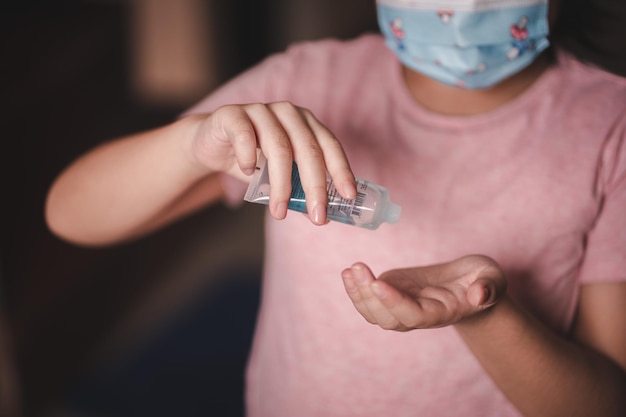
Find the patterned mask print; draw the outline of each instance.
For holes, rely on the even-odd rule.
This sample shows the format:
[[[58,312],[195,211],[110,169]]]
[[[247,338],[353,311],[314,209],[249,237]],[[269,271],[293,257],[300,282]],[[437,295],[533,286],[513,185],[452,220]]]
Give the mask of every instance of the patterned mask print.
[[[414,70],[445,84],[468,89],[488,88],[529,66],[549,44],[548,39],[547,0],[377,0],[378,22],[387,44],[396,54],[402,63]]]

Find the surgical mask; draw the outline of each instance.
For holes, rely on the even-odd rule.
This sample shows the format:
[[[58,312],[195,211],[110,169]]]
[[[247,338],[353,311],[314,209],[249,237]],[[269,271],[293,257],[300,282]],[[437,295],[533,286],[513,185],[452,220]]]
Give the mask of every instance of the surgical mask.
[[[527,67],[549,44],[548,39],[547,0],[377,0],[378,19],[380,28],[386,40],[387,46],[393,50],[403,64],[416,71],[445,84],[468,89],[488,88],[494,85]]]

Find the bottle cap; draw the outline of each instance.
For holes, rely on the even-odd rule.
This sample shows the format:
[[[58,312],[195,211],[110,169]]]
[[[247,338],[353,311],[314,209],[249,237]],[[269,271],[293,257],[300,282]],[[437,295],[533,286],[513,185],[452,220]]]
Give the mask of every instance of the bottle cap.
[[[397,223],[399,220],[401,213],[401,206],[398,205],[390,201],[389,201],[385,208],[384,215],[384,221],[390,223]]]

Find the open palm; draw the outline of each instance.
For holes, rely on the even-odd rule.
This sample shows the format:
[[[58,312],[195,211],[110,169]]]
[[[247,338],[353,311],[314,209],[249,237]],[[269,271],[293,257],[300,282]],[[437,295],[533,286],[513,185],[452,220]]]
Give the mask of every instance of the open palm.
[[[469,255],[447,263],[420,267],[391,270],[384,273],[377,279],[368,267],[362,263],[358,263],[343,271],[342,276],[346,290],[359,313],[368,321],[385,329],[404,331],[413,329],[441,327],[453,324],[472,316],[496,303],[506,292],[506,282],[503,272],[495,261],[483,255]]]

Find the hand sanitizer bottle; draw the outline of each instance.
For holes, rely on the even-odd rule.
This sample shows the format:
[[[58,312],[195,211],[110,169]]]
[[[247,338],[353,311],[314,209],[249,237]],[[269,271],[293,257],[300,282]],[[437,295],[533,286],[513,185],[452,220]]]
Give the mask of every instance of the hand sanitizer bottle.
[[[330,176],[327,176],[327,194],[328,198],[327,213],[327,219],[371,230],[377,229],[383,222],[392,223],[398,222],[401,212],[401,207],[390,200],[388,192],[386,188],[357,177],[357,195],[355,199],[345,199],[337,191]],[[250,202],[268,205],[270,185],[266,158],[260,153],[255,172],[252,177],[245,196],[245,200]],[[306,213],[305,195],[301,184],[298,169],[294,162],[292,172],[292,190],[288,208],[295,211]]]

